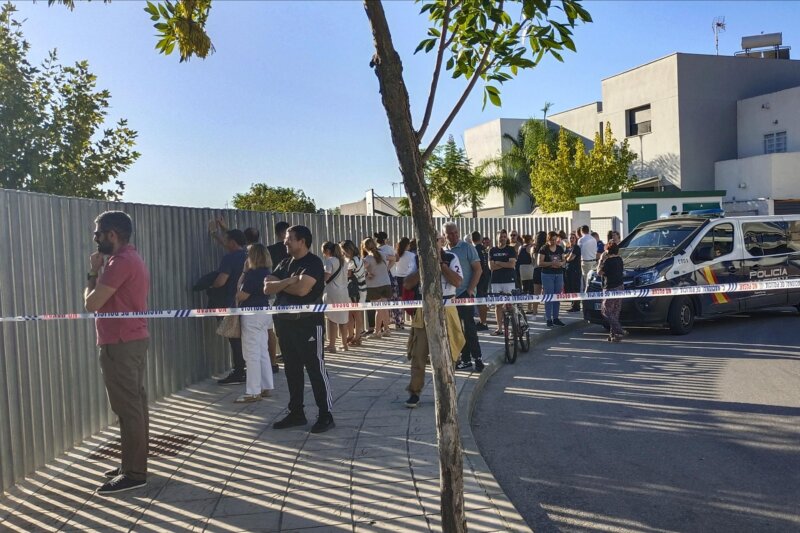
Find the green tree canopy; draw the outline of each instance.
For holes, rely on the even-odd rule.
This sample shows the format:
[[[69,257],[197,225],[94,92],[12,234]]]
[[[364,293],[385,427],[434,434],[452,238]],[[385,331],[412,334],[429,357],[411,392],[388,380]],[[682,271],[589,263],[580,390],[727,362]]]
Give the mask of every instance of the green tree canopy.
[[[285,187],[272,187],[264,183],[252,184],[249,192],[237,194],[233,197],[233,204],[235,208],[243,210],[279,212],[318,213],[314,200],[308,197],[302,190]]]
[[[638,156],[629,150],[627,140],[618,145],[614,138],[611,128],[607,123],[604,135],[596,134],[593,148],[587,153],[583,142],[580,138],[564,129],[560,130],[555,150],[546,142],[540,143],[537,150],[537,159],[531,171],[531,187],[539,205],[545,213],[578,209],[576,197],[608,193],[629,189],[636,181],[636,176],[630,173],[631,164]]]
[[[481,176],[473,171],[465,150],[457,146],[453,137],[449,136],[447,143],[436,148],[431,157],[427,160],[425,168],[425,177],[431,199],[441,206],[449,217],[457,217],[460,207],[465,206],[471,207],[475,211],[482,205],[483,199],[489,188],[486,180]]]
[[[60,66],[54,49],[40,67],[32,66],[28,59],[29,43],[24,40],[20,23],[12,17],[16,8],[7,2],[0,10],[0,187],[69,196],[115,200],[121,199],[125,185],[119,178],[140,155],[134,149],[137,132],[127,127],[127,121],[122,119],[113,127],[103,129],[110,98],[108,90],[96,90],[96,76],[90,72],[87,61],[80,61],[71,66]]]

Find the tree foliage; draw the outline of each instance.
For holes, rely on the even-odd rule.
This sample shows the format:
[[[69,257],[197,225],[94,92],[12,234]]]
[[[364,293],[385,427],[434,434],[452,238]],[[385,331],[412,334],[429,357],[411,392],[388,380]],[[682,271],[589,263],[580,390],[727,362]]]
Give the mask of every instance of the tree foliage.
[[[636,176],[630,173],[631,164],[638,156],[629,149],[627,139],[618,145],[610,127],[607,123],[604,135],[596,134],[593,148],[587,152],[583,140],[561,128],[555,149],[545,141],[537,146],[537,158],[532,168],[531,177],[531,187],[539,205],[545,213],[578,209],[576,197],[608,193],[629,189],[636,181]]]
[[[437,147],[432,156],[427,160],[425,168],[425,179],[431,198],[444,209],[448,217],[456,217],[461,207],[469,207],[476,211],[483,203],[483,199],[489,188],[489,183],[480,175],[472,170],[470,162],[464,149],[457,146],[451,135],[446,144]]]
[[[233,204],[235,208],[243,210],[278,212],[318,213],[314,200],[308,197],[302,190],[285,187],[273,187],[263,183],[252,184],[249,192],[236,194],[233,198]]]
[[[7,2],[0,10],[0,187],[69,196],[115,200],[121,199],[125,184],[118,178],[141,155],[134,150],[137,132],[129,128],[123,118],[113,127],[103,128],[111,94],[106,90],[96,90],[96,76],[90,72],[88,62],[80,61],[71,66],[60,66],[55,49],[38,68],[28,61],[29,43],[24,40],[20,22],[14,19],[15,6]]]

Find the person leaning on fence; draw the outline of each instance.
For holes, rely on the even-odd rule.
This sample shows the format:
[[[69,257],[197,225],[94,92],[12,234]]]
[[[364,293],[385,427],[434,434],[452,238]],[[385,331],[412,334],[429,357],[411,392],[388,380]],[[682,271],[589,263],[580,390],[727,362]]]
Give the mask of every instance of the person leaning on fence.
[[[407,346],[407,355],[411,365],[411,378],[407,389],[410,395],[405,405],[410,408],[417,407],[425,381],[425,372],[430,359],[430,352],[422,309],[415,310]],[[445,238],[441,235],[437,240],[438,253],[440,254],[441,278],[443,297],[447,299],[454,297],[458,286],[462,283],[461,266],[458,257],[454,254],[443,250]],[[454,363],[459,360],[462,348],[465,344],[460,318],[455,306],[444,307],[445,313],[445,325],[447,329],[451,359]],[[419,284],[419,270],[405,278],[404,287],[411,290]]]
[[[119,417],[121,446],[121,465],[105,473],[110,480],[97,489],[97,494],[104,496],[137,488],[146,485],[149,438],[149,419],[147,395],[145,385],[146,356],[149,342],[149,333],[146,318],[97,318],[95,322],[100,365],[107,394],[112,410]],[[85,309],[90,312],[146,312],[150,280],[148,269],[133,245],[129,243],[133,230],[132,221],[126,213],[119,211],[106,211],[95,219],[94,240],[98,248],[89,258],[90,265],[84,297]]]
[[[624,280],[624,266],[622,258],[618,255],[619,251],[619,246],[613,240],[606,245],[605,256],[598,268],[598,274],[603,277],[603,288],[604,292],[613,291],[620,291],[624,289],[623,278]],[[608,342],[619,342],[625,333],[619,321],[619,316],[622,303],[622,299],[612,298],[604,298],[601,307],[601,314],[608,321],[610,328]]]
[[[272,395],[274,388],[274,379],[270,357],[268,338],[268,332],[272,325],[272,316],[268,314],[240,315],[242,351],[247,366],[245,394],[236,398],[235,403],[251,403]],[[272,265],[270,256],[264,244],[257,243],[248,246],[247,257],[241,282],[235,298],[239,307],[264,307],[269,305],[268,297],[263,293],[263,282],[270,273]]]
[[[235,306],[236,293],[238,289],[237,284],[244,268],[244,264],[247,258],[247,252],[243,247],[246,241],[242,231],[235,229],[226,231],[223,243],[226,253],[221,260],[217,272],[217,276],[212,284],[212,288],[222,288],[225,292],[225,306],[231,308]],[[242,351],[242,338],[228,338],[231,349],[233,368],[227,376],[217,381],[219,385],[242,384],[246,382],[246,366]]]
[[[290,396],[287,416],[272,425],[274,429],[283,429],[307,424],[304,409],[304,370],[308,374],[315,400],[319,410],[318,418],[311,431],[315,433],[325,432],[335,427],[332,411],[332,394],[324,359],[324,317],[322,313],[305,312],[301,313],[279,313],[274,316],[275,327],[283,352],[284,368]],[[285,242],[289,256],[278,265],[264,283],[264,292],[268,295],[276,295],[275,306],[306,305],[321,304],[324,287],[324,268],[321,259],[310,251],[313,236],[307,226],[295,225],[287,230]]]

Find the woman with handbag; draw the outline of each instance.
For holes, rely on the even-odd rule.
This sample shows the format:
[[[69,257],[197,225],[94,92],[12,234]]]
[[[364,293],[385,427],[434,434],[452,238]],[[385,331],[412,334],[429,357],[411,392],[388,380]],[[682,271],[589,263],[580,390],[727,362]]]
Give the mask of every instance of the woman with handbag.
[[[326,241],[322,245],[325,287],[322,301],[327,304],[346,303],[350,302],[347,285],[347,274],[344,257],[338,246],[333,243]],[[326,311],[328,340],[326,351],[330,353],[336,353],[336,338],[341,335],[342,351],[348,351],[347,339],[348,310],[343,311]]]
[[[274,388],[274,381],[268,345],[268,330],[272,324],[272,315],[264,314],[240,315],[243,355],[247,365],[245,394],[236,399],[235,403],[249,403],[259,401],[264,397],[270,397]],[[263,244],[257,243],[249,246],[243,273],[243,281],[236,295],[236,301],[239,307],[261,307],[270,305],[268,298],[263,292],[264,279],[271,273],[272,264],[269,252]]]
[[[347,271],[348,281],[347,285],[349,300],[354,303],[366,303],[366,269],[362,259],[359,255],[356,245],[350,240],[344,240],[339,245],[343,255],[347,262]],[[361,346],[361,337],[364,330],[364,310],[355,310],[349,312],[348,322],[346,326],[346,343],[350,346]]]

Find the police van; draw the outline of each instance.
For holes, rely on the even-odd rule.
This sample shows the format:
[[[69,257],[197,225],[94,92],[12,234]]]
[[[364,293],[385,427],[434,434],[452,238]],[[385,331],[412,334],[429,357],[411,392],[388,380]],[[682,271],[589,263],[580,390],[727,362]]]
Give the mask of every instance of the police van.
[[[800,215],[727,217],[719,210],[681,214],[640,224],[620,244],[620,254],[624,263],[624,289],[633,289],[692,286],[796,278],[800,277]],[[668,326],[675,335],[691,332],[696,318],[754,310],[768,307],[795,306],[800,312],[800,288],[784,290],[623,299],[620,323],[631,326]],[[585,301],[584,318],[593,323],[607,325],[600,312],[600,300]],[[588,292],[602,291],[602,281],[593,271],[589,276]]]

